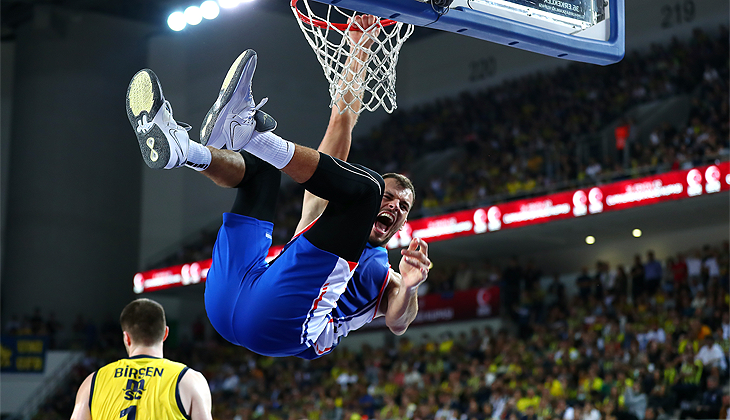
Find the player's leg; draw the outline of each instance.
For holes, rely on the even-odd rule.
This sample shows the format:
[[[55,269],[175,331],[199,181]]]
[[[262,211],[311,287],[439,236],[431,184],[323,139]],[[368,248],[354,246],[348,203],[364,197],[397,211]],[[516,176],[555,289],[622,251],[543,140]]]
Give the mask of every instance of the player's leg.
[[[236,187],[237,194],[231,211],[223,214],[223,221],[214,246],[211,265],[206,283],[205,298],[206,310],[212,325],[223,337],[235,344],[246,345],[237,338],[235,318],[240,316],[237,304],[246,299],[251,287],[268,268],[265,258],[272,243],[273,224],[281,174],[277,169],[246,152],[236,153],[244,164],[246,173]]]
[[[236,214],[272,223],[274,222],[276,206],[281,179],[281,172],[266,162],[242,150],[239,155],[244,160],[246,169],[244,177],[236,187],[237,193],[233,206],[230,212]]]
[[[224,214],[223,221],[213,253],[213,262],[208,274],[205,301],[209,318],[218,332],[230,341],[237,343],[231,325],[237,299],[242,290],[244,276],[254,278],[266,269],[265,258],[271,245],[274,212],[281,174],[278,170],[251,155],[204,146],[189,139],[188,134],[189,126],[176,122],[172,115],[172,106],[165,100],[159,80],[152,70],[145,69],[134,75],[127,92],[127,114],[136,134],[143,159],[148,166],[157,169],[170,169],[182,166],[187,166],[199,171],[219,185],[226,187],[237,187],[237,197],[231,213]],[[254,122],[254,127],[264,130],[272,125],[273,119],[265,120],[261,114]]]
[[[235,214],[225,214],[206,288],[206,303],[211,321],[218,331],[231,342],[244,346],[258,353],[271,356],[302,355],[330,325],[331,312],[346,289],[353,270],[364,248],[374,217],[368,214],[368,202],[375,198],[380,201],[380,188],[373,188],[369,184],[378,185],[371,180],[358,179],[378,176],[364,169],[349,165],[355,174],[329,176],[328,170],[339,171],[338,162],[323,154],[318,169],[309,181],[314,191],[320,188],[328,191],[340,188],[341,197],[332,201],[323,214],[302,236],[290,242],[274,263],[259,272],[252,270],[257,276],[255,282],[245,281],[251,274],[246,270],[235,271],[228,269],[231,274],[221,277],[230,280],[218,281],[219,273],[228,268],[221,265],[230,261],[225,256],[234,254],[236,249],[246,249],[249,253],[260,239],[252,229],[245,235],[230,233],[252,228],[242,224],[254,220]],[[233,209],[248,208],[246,196],[239,188],[239,199]],[[280,172],[269,165],[268,170],[258,174],[256,178]],[[310,356],[321,355],[331,350],[325,347]],[[225,291],[236,287],[241,291],[232,295]],[[234,284],[218,289],[218,284]],[[217,317],[221,311],[231,315]],[[247,169],[254,167],[247,160]]]
[[[200,172],[220,186],[231,188],[241,184],[246,168],[245,161],[239,153],[229,150],[219,150],[210,146],[206,147],[190,139],[188,135],[189,125],[176,122],[173,117],[171,104],[165,100],[160,82],[155,73],[148,69],[143,69],[134,76],[128,88],[126,101],[128,117],[135,131],[142,156],[146,164],[154,169],[170,169],[182,166],[188,166]],[[262,131],[275,128],[276,122],[265,114],[261,113],[255,117],[254,127]]]
[[[303,186],[309,192],[329,202],[324,213],[305,235],[315,246],[339,256],[348,261],[357,261],[364,248],[375,218],[379,209],[384,191],[384,182],[381,176],[375,172],[362,166],[351,164],[302,146],[292,145],[296,149],[291,159],[281,170]],[[271,132],[263,133],[254,132],[250,144],[265,138],[265,142],[287,142]],[[265,161],[269,161],[270,156],[265,148],[245,149]]]
[[[271,117],[259,110],[265,100],[256,105],[252,92],[252,81],[257,61],[256,53],[248,49],[239,56],[228,71],[220,90],[218,97],[205,118],[201,132],[201,142],[209,146],[234,150],[244,150],[281,170],[312,193],[330,202],[327,212],[306,236],[314,244],[349,261],[357,261],[364,247],[378,209],[384,189],[384,184],[380,175],[370,170],[347,163],[303,146],[296,145],[271,132],[277,125]]]
[[[321,154],[316,171],[303,185],[310,193],[330,201],[323,213],[303,234],[312,244],[321,249],[332,253],[348,261],[357,262],[365,247],[381,204],[384,187],[384,181],[378,173],[359,165],[352,164]]]

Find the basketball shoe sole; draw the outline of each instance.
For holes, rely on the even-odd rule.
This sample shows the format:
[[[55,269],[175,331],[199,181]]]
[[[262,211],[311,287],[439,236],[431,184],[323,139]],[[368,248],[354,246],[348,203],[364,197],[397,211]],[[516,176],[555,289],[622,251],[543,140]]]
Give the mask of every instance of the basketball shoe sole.
[[[148,69],[143,69],[134,76],[128,88],[126,101],[128,117],[135,131],[142,156],[146,164],[152,169],[171,169],[187,164],[186,158],[189,146],[189,138],[187,132],[190,128],[188,124],[176,122],[173,117],[171,105],[164,98],[160,82],[155,73]]]
[[[148,132],[143,132],[139,128],[153,120],[162,107],[165,101],[159,81],[155,73],[148,69],[144,69],[136,73],[129,85],[126,97],[126,107],[129,120],[135,130],[143,159],[150,168],[157,169],[162,169],[169,163],[171,150],[165,135],[160,127],[155,124]]]

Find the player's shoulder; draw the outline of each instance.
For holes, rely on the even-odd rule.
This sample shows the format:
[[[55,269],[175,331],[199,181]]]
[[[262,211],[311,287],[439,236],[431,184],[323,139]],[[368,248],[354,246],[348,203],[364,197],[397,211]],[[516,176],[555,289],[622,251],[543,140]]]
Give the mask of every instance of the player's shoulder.
[[[204,375],[200,372],[191,368],[187,368],[183,373],[183,375],[180,381],[180,387],[183,392],[187,391],[197,393],[206,389],[209,394],[209,386],[207,380]]]
[[[160,358],[159,360],[163,363],[182,368],[186,368],[187,366],[183,363],[172,360],[165,358]],[[188,370],[191,370],[189,367]]]
[[[362,254],[361,261],[368,259],[372,259],[380,261],[388,261],[388,256],[386,248],[382,246],[374,246],[368,242]]]
[[[96,377],[96,375],[98,371],[94,371],[89,374],[82,383],[82,387],[83,386],[90,388]]]
[[[358,262],[357,272],[369,272],[373,271],[378,273],[384,275],[388,268],[390,268],[387,251],[382,247],[374,247],[369,244],[364,250]]]
[[[203,381],[203,382],[207,383],[207,381],[204,375],[200,372],[194,369],[188,367],[185,373],[185,377],[187,377],[194,381]]]

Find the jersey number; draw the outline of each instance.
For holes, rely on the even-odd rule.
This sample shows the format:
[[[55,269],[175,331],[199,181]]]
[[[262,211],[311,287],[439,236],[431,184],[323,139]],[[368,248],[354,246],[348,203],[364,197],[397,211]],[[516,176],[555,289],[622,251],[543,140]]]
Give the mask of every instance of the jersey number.
[[[133,405],[125,409],[121,410],[120,414],[120,418],[127,416],[127,420],[135,420],[137,407]]]

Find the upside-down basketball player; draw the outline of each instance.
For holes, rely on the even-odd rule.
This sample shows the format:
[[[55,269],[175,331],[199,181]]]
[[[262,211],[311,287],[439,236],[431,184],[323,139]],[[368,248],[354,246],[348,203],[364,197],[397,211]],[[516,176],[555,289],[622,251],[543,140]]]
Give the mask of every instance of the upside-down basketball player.
[[[159,81],[151,70],[141,70],[131,81],[127,96],[128,117],[136,131],[143,159],[151,168],[166,169],[187,166],[201,172],[220,186],[237,188],[237,196],[231,211],[224,214],[206,283],[205,301],[209,319],[217,331],[229,341],[264,355],[315,358],[332,351],[342,337],[380,315],[394,334],[402,334],[417,315],[417,288],[427,277],[430,264],[427,243],[415,238],[403,252],[398,273],[390,268],[384,245],[404,224],[415,199],[415,189],[407,177],[397,174],[380,175],[370,169],[346,162],[357,114],[350,111],[340,114],[334,105],[326,133],[318,151],[291,143],[274,134],[276,122],[260,109],[266,100],[256,105],[252,97],[251,84],[257,61],[257,53],[248,49],[235,61],[226,76],[218,98],[203,122],[200,143],[189,140],[186,127],[174,121],[170,104],[164,99]],[[275,205],[282,171],[307,189],[298,233],[270,265],[264,260],[271,245]],[[379,32],[373,16],[358,16],[357,21],[366,31],[350,31],[351,51],[350,69],[353,78],[362,76],[362,58]]]

